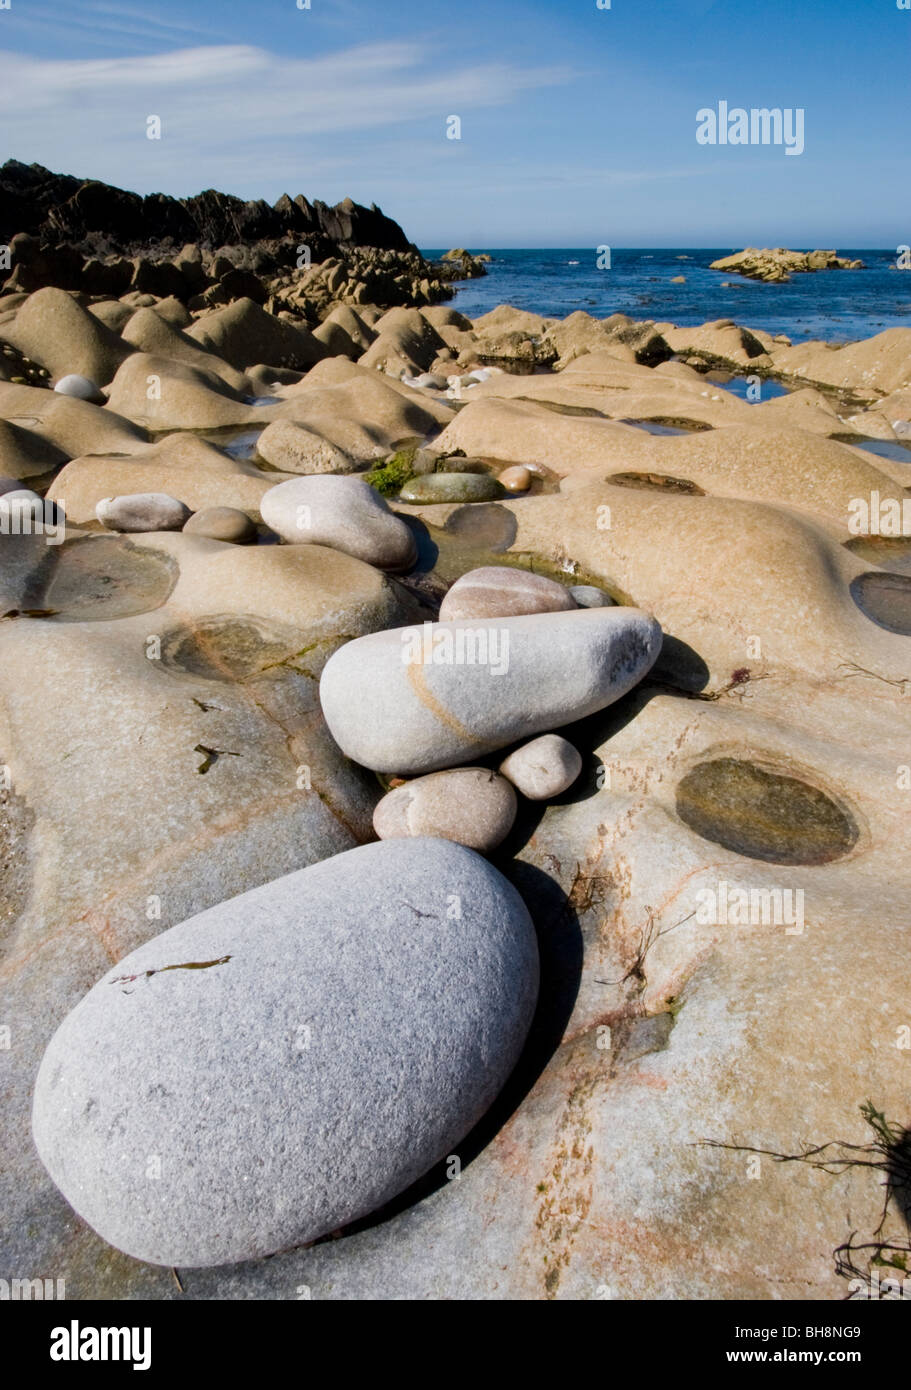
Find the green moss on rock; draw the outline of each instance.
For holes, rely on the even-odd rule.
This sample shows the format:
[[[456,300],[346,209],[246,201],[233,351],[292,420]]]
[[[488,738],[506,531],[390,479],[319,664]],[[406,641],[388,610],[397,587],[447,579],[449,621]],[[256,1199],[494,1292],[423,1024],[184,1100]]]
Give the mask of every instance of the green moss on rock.
[[[409,446],[398,451],[382,462],[365,475],[366,481],[384,497],[397,495],[413,475],[413,465],[417,450],[416,446]]]

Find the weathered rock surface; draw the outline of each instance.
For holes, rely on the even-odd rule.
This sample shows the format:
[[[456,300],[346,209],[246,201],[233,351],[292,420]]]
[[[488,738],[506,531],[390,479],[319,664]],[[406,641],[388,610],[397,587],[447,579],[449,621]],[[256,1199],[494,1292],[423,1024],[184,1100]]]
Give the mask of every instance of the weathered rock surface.
[[[780,346],[773,355],[776,369],[786,374],[848,390],[864,398],[873,399],[911,386],[911,328],[893,328],[860,342],[834,347],[818,342]]]
[[[275,414],[305,427],[331,444],[354,461],[365,463],[382,458],[404,443],[412,443],[450,421],[454,413],[452,408],[373,370],[340,358],[331,358],[314,366],[299,385],[289,387],[283,393],[281,405],[274,408]]]
[[[112,381],[118,366],[133,350],[63,290],[50,287],[36,290],[21,306],[12,325],[4,325],[4,336],[32,359],[40,363],[56,378],[75,373],[103,386]]]
[[[373,327],[376,337],[361,359],[361,366],[381,369],[390,375],[399,376],[404,372],[413,376],[419,372],[428,370],[445,343],[428,320],[416,309],[397,308],[388,311]]]
[[[34,1142],[53,1179],[83,1218],[113,1246],[152,1264],[202,1266],[245,1260],[304,1244],[370,1213],[399,1193],[457,1145],[488,1109],[516,1062],[534,1012],[538,983],[537,947],[531,921],[519,896],[500,874],[470,852],[446,841],[422,839],[365,845],[219,905],[169,930],[114,965],[65,1020],[48,1047],[35,1085]],[[457,921],[446,918],[453,894],[463,905]]]
[[[749,279],[771,282],[788,281],[792,274],[813,272],[832,269],[864,269],[862,261],[839,257],[834,250],[817,250],[809,252],[796,252],[784,248],[760,249],[750,247],[745,250],[712,262],[709,269],[727,272],[736,272]]]
[[[340,449],[316,432],[289,419],[274,420],[264,429],[257,442],[258,456],[274,467],[288,473],[310,474],[331,473],[347,473],[355,470],[356,464]]]
[[[239,369],[244,369],[256,363],[265,363],[277,367],[305,369],[326,355],[326,348],[305,329],[288,324],[268,313],[250,299],[242,298],[199,319],[188,332],[188,336],[197,340],[212,353]]]
[[[104,497],[138,491],[159,491],[176,495],[196,512],[212,507],[227,506],[249,512],[258,512],[263,495],[275,484],[276,474],[263,472],[247,462],[229,457],[213,444],[191,433],[177,432],[166,436],[154,444],[140,444],[135,453],[123,458],[119,450],[92,452],[74,459],[58,473],[47,494],[54,499],[65,500],[69,517],[74,523],[81,524],[94,518],[96,505]]]
[[[182,429],[204,430],[266,422],[270,417],[264,409],[253,406],[216,371],[173,358],[135,351],[124,363],[110,384],[109,401],[110,408],[148,430],[159,432]]]
[[[131,315],[121,329],[121,337],[139,352],[184,362],[208,374],[214,374],[222,378],[232,390],[242,394],[245,386],[245,376],[216,353],[201,346],[194,338],[166,318],[162,312],[162,304],[166,301],[160,301],[155,308],[141,308]]]

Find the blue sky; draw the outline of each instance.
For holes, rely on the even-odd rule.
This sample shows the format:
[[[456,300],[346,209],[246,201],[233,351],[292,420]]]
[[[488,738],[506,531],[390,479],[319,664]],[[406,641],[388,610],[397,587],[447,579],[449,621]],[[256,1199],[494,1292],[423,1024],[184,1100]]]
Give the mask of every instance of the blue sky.
[[[272,201],[281,193],[379,203],[422,246],[720,246],[760,245],[890,247],[911,241],[911,13],[890,0],[614,0],[602,11],[593,0],[314,0],[306,11],[293,0],[154,0],[13,0],[0,14],[0,123],[6,155],[135,189],[185,195],[207,187]],[[779,147],[698,145],[696,112],[723,100],[731,105],[805,109],[806,148],[798,158]],[[161,116],[162,140],[146,139],[147,116]],[[462,140],[446,139],[446,119],[460,116]]]

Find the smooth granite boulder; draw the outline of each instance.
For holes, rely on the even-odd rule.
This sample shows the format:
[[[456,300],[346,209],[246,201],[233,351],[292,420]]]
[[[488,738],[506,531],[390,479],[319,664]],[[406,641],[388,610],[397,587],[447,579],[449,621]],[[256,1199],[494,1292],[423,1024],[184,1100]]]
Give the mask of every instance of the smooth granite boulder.
[[[381,839],[428,836],[448,839],[484,854],[499,845],[512,828],[518,808],[512,782],[488,768],[457,768],[426,775],[390,790],[375,807],[373,822],[377,834]]]
[[[410,568],[417,556],[417,546],[413,535],[405,523],[391,511],[379,494],[362,479],[350,476],[314,475],[290,480],[270,489],[262,496],[261,511],[263,521],[287,542],[295,544],[320,544],[336,549],[384,569],[403,570]]]
[[[558,582],[538,574],[508,566],[484,566],[466,573],[455,582],[445,596],[440,607],[440,620],[445,621],[573,610],[578,606],[569,589]]]
[[[150,941],[112,967],[65,1019],[46,1050],[34,1089],[33,1132],[40,1158],[71,1205],[108,1243],[140,1260],[167,1266],[209,1266],[255,1258],[310,1242],[378,1209],[452,1151],[489,1108],[519,1057],[536,1004],[539,966],[535,932],[522,899],[500,873],[471,851],[443,839],[390,840],[361,846],[212,907]]]
[[[471,761],[522,738],[571,723],[609,705],[634,687],[656,660],[662,641],[659,623],[640,610],[620,607],[428,624],[367,635],[345,645],[330,658],[321,676],[320,699],[330,732],[348,757],[376,771],[406,775],[427,772]]]
[[[500,764],[500,773],[530,800],[544,800],[561,794],[575,782],[582,770],[582,758],[575,747],[559,735],[547,733],[515,750]]]
[[[184,502],[160,491],[103,498],[96,505],[96,517],[107,529],[119,532],[137,532],[181,530],[192,514]]]

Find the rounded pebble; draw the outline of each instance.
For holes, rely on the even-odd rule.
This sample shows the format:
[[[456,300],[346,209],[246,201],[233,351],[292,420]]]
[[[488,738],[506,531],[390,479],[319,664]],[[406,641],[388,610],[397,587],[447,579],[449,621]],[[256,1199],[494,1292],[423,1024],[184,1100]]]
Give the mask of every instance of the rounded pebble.
[[[499,483],[510,492],[516,493],[527,491],[531,485],[532,477],[531,471],[523,465],[514,465],[503,470],[498,476]]]
[[[484,854],[499,845],[509,832],[515,819],[517,808],[515,793],[509,780],[486,768],[469,767],[436,772],[406,783],[388,792],[375,808],[373,822],[376,833],[382,840],[410,836],[429,836],[454,841]]]
[[[510,754],[500,765],[500,772],[529,800],[545,800],[560,795],[576,781],[582,769],[582,758],[574,746],[557,734],[546,734],[527,743]]]
[[[488,474],[465,472],[435,473],[413,478],[402,489],[400,495],[402,501],[413,504],[486,502],[502,497],[502,491],[496,479]]]
[[[603,590],[595,586],[585,585],[570,586],[568,591],[578,606],[584,608],[594,608],[615,606],[615,601]]]
[[[569,590],[558,582],[529,571],[507,566],[485,566],[468,572],[455,582],[444,597],[440,610],[440,621],[446,621],[574,610],[577,606]]]
[[[106,399],[98,386],[88,378],[77,374],[69,374],[59,379],[53,388],[55,392],[72,397],[98,404],[104,404]]]
[[[225,542],[237,544],[249,544],[255,542],[257,537],[257,528],[249,516],[244,512],[236,508],[224,506],[213,506],[195,513],[188,519],[183,528],[184,532]]]
[[[493,751],[586,717],[620,699],[643,678],[658,657],[662,641],[661,626],[642,611],[621,607],[424,624],[365,635],[343,645],[329,658],[320,678],[319,698],[330,733],[347,757],[375,771],[399,775],[419,774],[476,762]]]
[[[191,515],[190,507],[166,493],[141,493],[104,498],[96,506],[96,518],[109,530],[125,533],[181,530]]]

